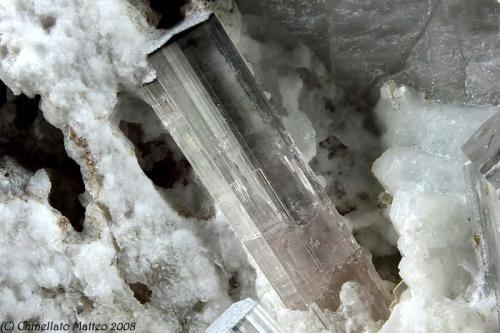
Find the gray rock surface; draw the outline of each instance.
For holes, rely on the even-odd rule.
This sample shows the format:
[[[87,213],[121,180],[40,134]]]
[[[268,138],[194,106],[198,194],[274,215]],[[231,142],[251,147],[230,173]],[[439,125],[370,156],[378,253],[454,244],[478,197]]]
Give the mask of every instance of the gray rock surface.
[[[363,1],[341,0],[308,1],[292,0],[262,0],[250,1],[240,0],[239,4],[242,15],[250,17],[250,22],[257,15],[265,18],[250,34],[264,38],[274,38],[290,45],[300,42],[311,48],[322,61],[330,66],[337,83],[352,90],[357,95],[370,94],[370,102],[377,97],[376,89],[369,89],[391,77],[399,83],[411,86],[426,93],[431,97],[445,101],[460,101],[481,104],[498,104],[500,100],[496,82],[500,79],[500,65],[495,55],[499,37],[498,3],[491,0],[463,1],[449,0],[409,1],[405,0]]]

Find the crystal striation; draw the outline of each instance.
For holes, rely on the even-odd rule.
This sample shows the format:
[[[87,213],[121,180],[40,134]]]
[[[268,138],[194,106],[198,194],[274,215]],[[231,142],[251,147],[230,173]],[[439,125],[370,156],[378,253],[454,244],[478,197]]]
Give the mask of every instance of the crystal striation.
[[[336,310],[339,305],[339,292],[344,282],[355,280],[368,288],[375,301],[372,308],[373,318],[386,319],[388,314],[388,298],[374,269],[369,255],[357,244],[344,220],[339,214],[299,152],[250,72],[214,16],[209,21],[178,37],[173,42],[150,56],[150,61],[157,72],[157,81],[144,85],[139,94],[156,112],[230,222],[235,232],[287,306],[293,309]]]
[[[463,150],[468,159],[465,165],[466,176],[472,191],[470,203],[473,209],[473,225],[475,229],[478,246],[481,272],[483,276],[484,293],[496,293],[497,301],[500,294],[500,288],[498,281],[500,266],[499,260],[500,256],[498,246],[500,239],[500,142],[500,112],[497,112],[483,124],[463,146]]]
[[[231,305],[217,320],[208,327],[205,333],[224,333],[239,332],[243,333],[247,332],[264,333],[280,333],[280,331],[276,325],[262,307],[257,304],[254,300],[247,298]]]

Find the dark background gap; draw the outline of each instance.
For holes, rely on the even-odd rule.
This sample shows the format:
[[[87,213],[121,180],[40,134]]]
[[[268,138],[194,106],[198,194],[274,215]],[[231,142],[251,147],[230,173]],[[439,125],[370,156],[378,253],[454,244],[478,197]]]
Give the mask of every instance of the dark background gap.
[[[182,7],[188,3],[188,0],[150,0],[150,7],[155,11],[161,15],[157,28],[166,29],[170,28],[184,19],[184,16],[182,12]]]
[[[61,212],[70,222],[75,231],[82,231],[85,209],[79,201],[78,196],[83,193],[85,189],[80,168],[76,162],[67,155],[64,146],[64,141],[62,132],[47,122],[39,108],[40,96],[29,98],[25,95],[14,96],[11,100],[7,101],[7,87],[0,81],[0,158],[4,156],[10,156],[23,167],[32,172],[42,169],[47,169],[51,184],[51,190],[49,196],[49,202],[51,206]]]

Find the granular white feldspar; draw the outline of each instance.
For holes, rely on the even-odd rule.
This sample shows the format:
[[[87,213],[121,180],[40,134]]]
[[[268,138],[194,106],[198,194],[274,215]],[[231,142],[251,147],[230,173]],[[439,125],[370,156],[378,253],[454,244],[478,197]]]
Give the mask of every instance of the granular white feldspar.
[[[381,88],[381,96],[376,111],[386,128],[383,140],[388,149],[374,164],[373,172],[394,200],[386,211],[399,235],[398,246],[402,259],[399,265],[400,275],[408,287],[380,332],[386,333],[403,332],[493,332],[496,324],[495,302],[492,296],[482,296],[478,287],[480,277],[473,250],[473,236],[469,217],[471,213],[466,201],[467,196],[463,171],[464,158],[461,153],[461,147],[477,128],[495,112],[499,111],[499,107],[482,107],[446,104],[426,100],[410,88],[396,86],[392,81]]]

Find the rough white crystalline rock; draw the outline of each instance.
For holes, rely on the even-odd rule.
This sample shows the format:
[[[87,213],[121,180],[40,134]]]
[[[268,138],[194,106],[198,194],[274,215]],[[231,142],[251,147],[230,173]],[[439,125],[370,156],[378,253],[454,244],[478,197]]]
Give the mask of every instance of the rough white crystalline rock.
[[[417,297],[411,297],[405,300],[393,310],[390,320],[385,324],[380,333],[407,332],[418,333],[441,332],[458,332],[462,333],[495,332],[494,326],[485,324],[485,319],[483,314],[477,312],[471,308],[470,304],[461,300],[451,300],[447,298],[428,294],[424,294]]]
[[[461,160],[432,154],[418,149],[419,148],[404,146],[403,147],[395,146],[387,149],[382,155],[373,165],[373,171],[377,176],[379,181],[389,193],[393,194],[399,191],[405,191],[418,190],[424,192],[464,193],[465,189],[464,177]]]
[[[475,281],[478,277],[473,248],[473,236],[470,225],[470,211],[466,204],[465,178],[462,171],[464,159],[459,149],[475,130],[499,108],[492,107],[479,107],[441,104],[426,100],[414,91],[405,87],[398,87],[391,81],[383,87],[376,112],[387,129],[383,138],[388,150],[374,163],[373,172],[393,199],[388,213],[399,236],[398,248],[403,257],[399,266],[401,278],[410,287],[402,296],[400,303],[396,305],[390,318],[380,331],[385,333],[414,332],[492,332],[496,324],[496,316],[493,299],[481,298]]]
[[[79,234],[70,228],[59,213],[46,204],[49,183],[42,170],[31,179],[43,189],[41,196],[36,188],[1,195],[0,251],[3,267],[10,267],[0,273],[0,317],[19,320],[112,321],[137,322],[137,332],[200,332],[231,303],[227,290],[228,271],[238,272],[242,260],[225,261],[220,252],[245,258],[232,235],[219,225],[181,217],[164,199],[139,167],[132,145],[118,127],[121,115],[115,111],[118,87],[134,86],[148,74],[145,49],[150,30],[145,21],[127,2],[116,0],[46,1],[14,0],[0,2],[0,77],[16,94],[23,92],[28,95],[41,94],[44,117],[64,133],[66,151],[80,166],[84,180],[86,192],[83,198],[86,205],[84,231]],[[128,284],[142,283],[152,292],[149,303],[142,304],[136,299]],[[18,182],[14,172],[6,183]],[[234,247],[220,249],[219,241]]]
[[[5,158],[0,161],[1,192],[0,213],[2,220],[2,230],[0,234],[1,264],[10,269],[3,269],[0,273],[0,316],[16,321],[35,320],[42,322],[49,320],[67,322],[79,320],[83,322],[98,320],[117,320],[138,321],[138,327],[143,330],[147,321],[156,321],[158,330],[168,330],[173,324],[162,320],[159,312],[152,309],[148,311],[137,301],[123,279],[120,272],[113,263],[116,259],[116,251],[112,241],[112,234],[95,220],[92,226],[87,228],[86,235],[76,234],[71,227],[68,220],[48,204],[47,199],[50,189],[50,183],[46,173],[42,170],[32,174],[22,168],[11,160]],[[132,312],[127,314],[124,309]]]
[[[455,104],[443,104],[432,101],[427,101],[412,89],[404,86],[398,88],[393,80],[381,88],[381,98],[377,106],[377,114],[385,127],[384,142],[387,146],[402,146],[413,147],[425,152],[440,156],[452,158],[461,158],[461,146],[484,121],[499,109],[494,107],[484,107],[466,106]]]
[[[465,203],[462,197],[452,194],[436,194],[431,192],[401,191],[395,194],[390,213],[393,222],[400,237],[398,247],[403,257],[400,264],[400,274],[406,284],[410,286],[413,293],[424,292],[435,293],[451,297],[455,297],[465,289],[470,282],[471,278],[469,270],[473,268],[473,254],[471,246],[470,231],[467,219],[467,213]]]
[[[50,183],[47,175],[44,171],[40,171],[33,175],[22,169],[10,159],[1,159],[0,164],[0,190],[2,198],[0,205],[0,214],[2,222],[2,231],[0,235],[0,247],[2,251],[0,258],[0,264],[10,269],[2,269],[0,276],[1,287],[0,292],[0,316],[7,317],[17,320],[37,317],[43,311],[56,320],[62,319],[67,315],[65,307],[65,296],[63,292],[58,292],[58,288],[66,287],[71,280],[71,268],[72,262],[66,257],[63,244],[64,230],[68,228],[69,224],[60,214],[49,206],[47,202],[47,196],[50,190]],[[45,302],[43,293],[53,296]],[[75,297],[75,307],[79,298]]]
[[[327,333],[334,332],[357,333],[361,332],[366,333],[376,333],[382,324],[374,322],[371,318],[370,309],[371,299],[363,287],[354,282],[348,282],[343,285],[340,294],[341,307],[334,313],[329,313],[321,319],[329,325],[330,329],[325,329],[314,313],[310,312],[293,311],[286,308],[276,293],[269,284],[262,273],[258,271],[256,288],[258,297],[266,307],[277,322],[283,333]]]

